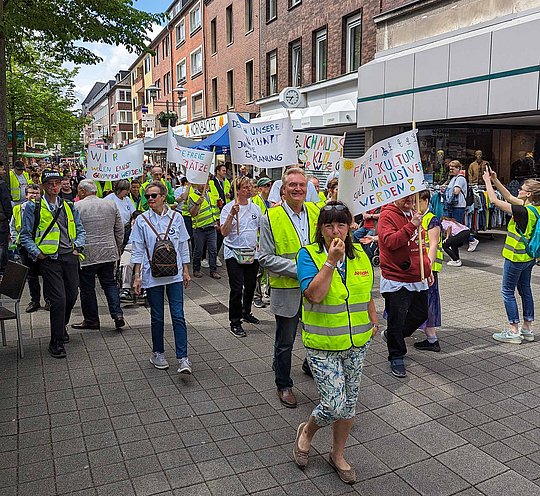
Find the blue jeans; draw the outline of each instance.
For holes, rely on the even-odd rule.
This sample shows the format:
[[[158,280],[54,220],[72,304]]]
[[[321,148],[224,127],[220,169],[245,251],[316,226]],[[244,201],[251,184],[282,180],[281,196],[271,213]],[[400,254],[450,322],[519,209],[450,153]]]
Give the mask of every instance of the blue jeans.
[[[501,291],[506,312],[510,324],[517,324],[520,320],[515,292],[516,286],[522,300],[523,315],[524,321],[534,322],[534,304],[531,287],[531,277],[532,269],[535,264],[535,260],[524,262],[515,262],[505,259],[503,271],[502,287]]]
[[[290,388],[294,385],[290,376],[292,357],[292,351],[296,335],[296,331],[301,314],[301,307],[298,312],[294,317],[286,317],[275,315],[276,323],[276,333],[274,349],[274,359],[275,381],[278,390]]]
[[[375,230],[367,228],[363,226],[353,231],[352,237],[354,242],[359,242],[359,240],[367,235],[375,235]],[[370,259],[370,261],[373,256],[373,252],[370,244],[363,244],[362,247]]]
[[[151,311],[151,327],[153,352],[164,353],[164,290],[166,290],[167,294],[175,341],[176,353],[176,358],[182,358],[187,357],[187,329],[184,316],[183,301],[183,282],[169,284],[151,287],[146,289],[147,293],[147,298]]]
[[[79,282],[81,297],[81,308],[84,319],[87,323],[96,324],[100,323],[99,317],[98,304],[95,289],[95,281],[97,277],[105,294],[110,314],[113,319],[119,319],[123,317],[123,312],[121,308],[118,287],[115,280],[115,262],[106,262],[91,265],[80,268],[79,278]]]

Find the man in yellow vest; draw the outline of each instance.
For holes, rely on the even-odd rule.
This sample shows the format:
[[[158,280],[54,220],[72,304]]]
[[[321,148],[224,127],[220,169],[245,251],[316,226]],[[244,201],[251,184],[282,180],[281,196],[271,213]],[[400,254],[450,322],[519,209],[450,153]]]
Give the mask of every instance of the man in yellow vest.
[[[174,191],[170,182],[164,178],[164,174],[162,168],[158,166],[154,166],[151,170],[151,180],[144,182],[141,186],[141,210],[145,211],[149,209],[148,203],[144,195],[147,186],[153,181],[160,181],[166,186],[167,190],[167,196],[166,198],[167,204],[171,205],[175,203]]]
[[[20,237],[21,243],[33,261],[39,260],[44,287],[44,292],[50,304],[50,316],[51,338],[49,346],[49,354],[55,358],[66,358],[65,343],[70,342],[66,329],[74,306],[77,300],[79,279],[79,262],[85,243],[85,232],[77,210],[68,202],[59,198],[62,176],[57,172],[49,169],[43,171],[41,180],[44,194],[39,203],[29,202],[24,212]]]
[[[284,202],[280,205],[269,209],[261,221],[260,238],[260,253],[259,264],[270,272],[271,302],[271,310],[276,319],[276,330],[274,358],[275,381],[279,399],[284,406],[294,409],[297,405],[297,400],[292,390],[293,382],[290,376],[293,345],[301,312],[301,294],[296,272],[296,255],[301,247],[313,242],[320,209],[313,203],[305,202],[309,180],[301,168],[294,167],[286,170],[283,176]]]
[[[15,161],[13,168],[9,174],[9,183],[12,202],[13,206],[23,203],[26,201],[25,191],[28,184],[32,184],[32,181],[29,175],[25,170],[24,162],[20,161]]]

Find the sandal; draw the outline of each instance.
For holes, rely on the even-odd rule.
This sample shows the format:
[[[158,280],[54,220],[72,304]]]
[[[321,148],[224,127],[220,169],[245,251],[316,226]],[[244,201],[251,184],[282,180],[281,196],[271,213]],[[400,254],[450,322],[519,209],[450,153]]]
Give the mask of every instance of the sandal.
[[[293,448],[293,457],[298,467],[302,469],[306,467],[308,463],[308,455],[309,451],[303,451],[299,449],[298,444],[299,440],[304,428],[307,423],[303,421],[299,426],[297,430],[297,434]]]
[[[345,483],[351,485],[355,484],[357,480],[356,477],[356,473],[354,467],[348,470],[344,470],[337,467],[332,458],[331,452],[329,455],[329,462],[336,472],[341,480]]]

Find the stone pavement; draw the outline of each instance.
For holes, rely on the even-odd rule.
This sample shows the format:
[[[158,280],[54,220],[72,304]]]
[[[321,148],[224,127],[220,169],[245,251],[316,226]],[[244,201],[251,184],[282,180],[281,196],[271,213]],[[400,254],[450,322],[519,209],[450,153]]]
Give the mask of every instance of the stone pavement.
[[[24,317],[26,358],[17,360],[13,331],[7,348],[0,347],[0,495],[41,496],[57,494],[118,495],[327,495],[351,493],[367,495],[540,495],[540,344],[505,345],[494,342],[490,334],[504,325],[504,311],[500,295],[502,237],[493,240],[483,239],[476,253],[463,253],[463,268],[444,267],[440,280],[443,305],[442,353],[417,352],[410,344],[407,379],[399,380],[390,375],[384,345],[378,336],[368,354],[355,423],[347,448],[348,459],[356,468],[360,481],[352,488],[341,483],[327,462],[332,432],[327,428],[317,434],[306,471],[298,470],[290,453],[297,425],[307,417],[318,398],[313,382],[300,371],[304,350],[297,339],[292,376],[300,405],[293,411],[282,407],[276,397],[271,366],[274,324],[269,311],[253,309],[262,322],[259,326],[245,325],[249,336],[240,340],[227,333],[227,313],[210,314],[199,305],[228,301],[227,281],[202,278],[187,290],[185,309],[189,325],[189,345],[194,375],[178,377],[175,367],[159,372],[148,363],[150,351],[149,315],[145,307],[125,308],[128,327],[120,333],[113,330],[102,298],[102,332],[71,333],[67,360],[53,360],[47,354],[48,314],[43,310]],[[174,357],[170,325],[166,330],[168,359]],[[535,275],[533,291],[538,295],[539,275]],[[382,301],[375,290],[377,308],[382,311]],[[73,322],[81,315],[78,307]]]

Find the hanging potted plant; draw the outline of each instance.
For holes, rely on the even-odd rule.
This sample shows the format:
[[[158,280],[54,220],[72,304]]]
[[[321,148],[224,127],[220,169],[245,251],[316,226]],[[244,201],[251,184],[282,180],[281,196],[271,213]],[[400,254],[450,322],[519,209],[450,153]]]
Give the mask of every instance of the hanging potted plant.
[[[157,119],[158,119],[162,127],[168,127],[169,123],[173,128],[176,124],[177,120],[177,114],[173,111],[162,111],[157,115]]]

